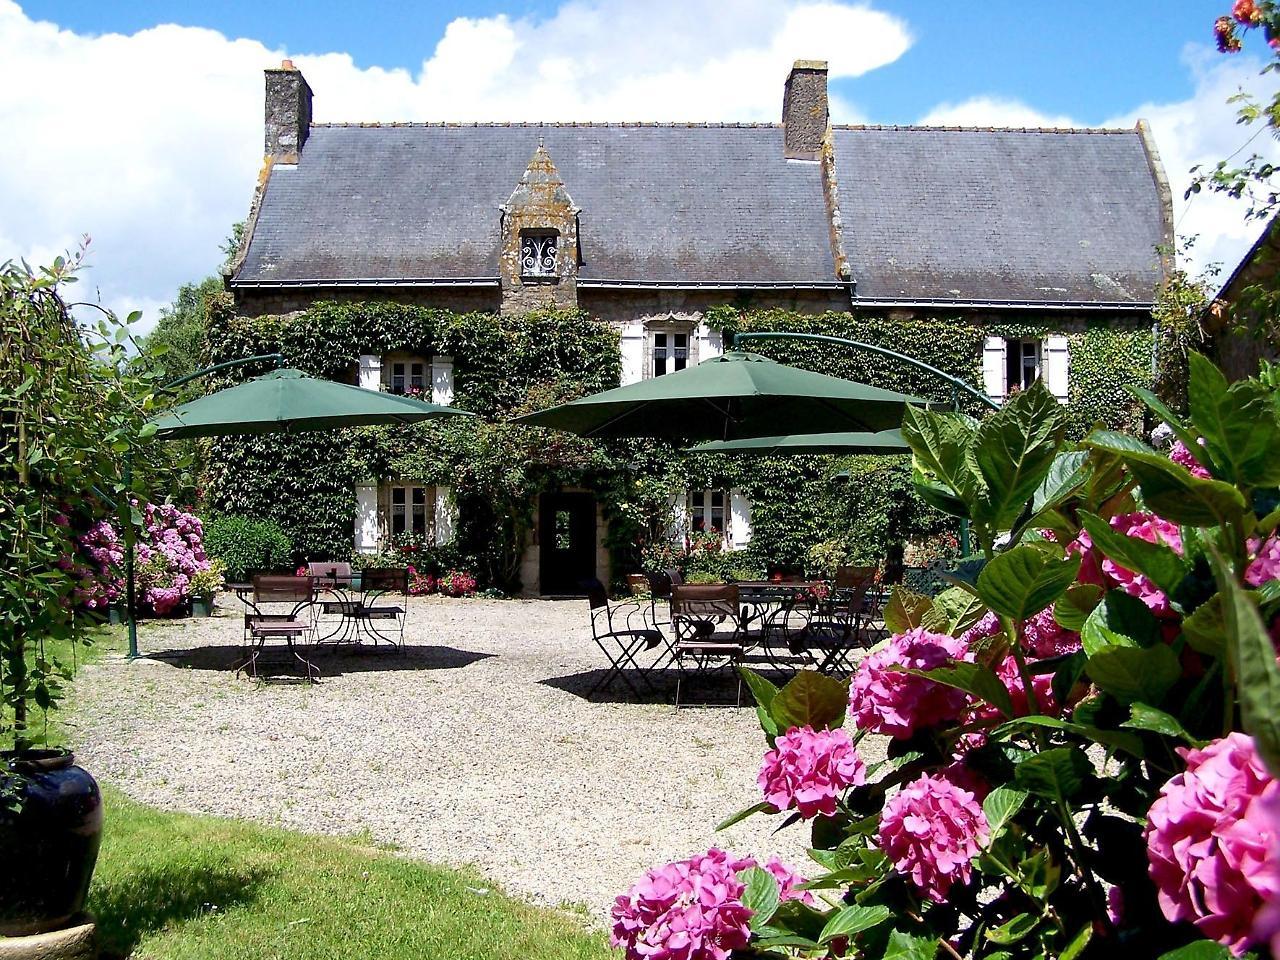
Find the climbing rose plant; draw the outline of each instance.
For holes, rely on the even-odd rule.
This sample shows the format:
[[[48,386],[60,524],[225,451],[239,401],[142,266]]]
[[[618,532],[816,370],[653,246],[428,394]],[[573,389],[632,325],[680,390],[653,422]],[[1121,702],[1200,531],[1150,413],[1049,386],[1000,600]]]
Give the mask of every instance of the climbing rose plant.
[[[1190,356],[1189,417],[1180,419],[1146,391],[1134,391],[1172,428],[1180,443],[1169,456],[1128,435],[1097,429],[1076,448],[1064,444],[1064,415],[1056,400],[1038,383],[980,422],[960,414],[911,410],[902,430],[913,450],[913,482],[924,500],[968,522],[982,553],[954,569],[950,587],[932,599],[897,588],[884,609],[888,638],[862,659],[849,682],[803,670],[782,687],[744,669],[766,739],[757,802],[722,822],[720,830],[762,813],[808,830],[815,869],[807,881],[714,851],[653,870],[614,905],[613,942],[630,957],[720,960],[727,958],[1102,958],[1128,954],[1177,960],[1280,955],[1280,669],[1274,637],[1280,629],[1280,395],[1258,379],[1229,384],[1208,359]],[[887,759],[867,763],[871,736]]]

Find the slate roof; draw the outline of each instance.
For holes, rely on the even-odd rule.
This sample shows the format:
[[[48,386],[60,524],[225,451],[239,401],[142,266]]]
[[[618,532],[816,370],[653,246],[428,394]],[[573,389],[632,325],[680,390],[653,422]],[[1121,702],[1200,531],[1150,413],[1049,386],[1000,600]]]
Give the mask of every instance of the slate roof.
[[[784,160],[781,126],[761,124],[407,124],[399,125],[313,125],[297,167],[275,166],[268,179],[247,251],[232,283],[320,285],[361,280],[496,283],[500,211],[542,137],[580,214],[581,285],[615,280],[644,285],[838,285],[820,163]],[[1068,131],[839,126],[833,134],[844,247],[860,301],[1037,302],[1140,305],[1151,300],[1161,274],[1155,248],[1164,238],[1163,203],[1138,131]]]
[[[508,198],[542,138],[580,214],[582,259],[578,280],[619,279],[641,282],[808,282],[836,280],[818,165],[785,162],[781,127],[741,125],[528,125],[313,126],[296,168],[276,167],[270,175],[246,257],[236,281],[376,278],[445,279],[498,277],[499,205]]]
[[[835,128],[835,164],[844,228],[844,242],[860,300],[939,299],[1038,301],[1150,301],[1161,276],[1156,246],[1165,241],[1161,201],[1140,135],[1136,130],[1072,131],[867,127]]]

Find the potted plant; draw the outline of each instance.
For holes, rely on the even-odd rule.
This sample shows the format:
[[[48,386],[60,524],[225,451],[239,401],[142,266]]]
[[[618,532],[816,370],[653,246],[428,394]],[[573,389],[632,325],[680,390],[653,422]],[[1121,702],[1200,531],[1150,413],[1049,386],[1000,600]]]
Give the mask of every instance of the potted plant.
[[[216,594],[222,587],[224,582],[225,564],[219,560],[213,560],[207,570],[198,571],[190,577],[190,591],[192,615],[196,617],[208,617],[213,615],[216,599]]]
[[[102,621],[80,613],[100,602],[96,581],[76,560],[82,537],[112,511],[125,531],[122,555],[130,550],[146,520],[130,501],[140,491],[129,474],[122,477],[118,465],[155,430],[142,427],[150,401],[149,380],[126,353],[127,330],[108,313],[93,335],[99,349],[92,349],[59,291],[79,266],[78,257],[36,270],[24,264],[0,264],[0,316],[6,333],[0,340],[0,483],[8,498],[0,516],[0,659],[0,867],[0,936],[31,936],[61,929],[82,912],[97,856],[102,824],[101,796],[91,775],[75,765],[71,751],[48,744],[45,719],[58,705],[69,671],[68,652]],[[88,490],[112,491],[108,496],[89,497]]]

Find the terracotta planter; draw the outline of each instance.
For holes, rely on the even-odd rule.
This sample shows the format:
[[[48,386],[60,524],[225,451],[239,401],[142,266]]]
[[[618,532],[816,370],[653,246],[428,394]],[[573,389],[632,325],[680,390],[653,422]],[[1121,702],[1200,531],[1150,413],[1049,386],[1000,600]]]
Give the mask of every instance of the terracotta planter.
[[[89,773],[74,764],[73,754],[64,750],[32,750],[19,753],[8,751],[0,754],[8,771],[20,778],[18,811],[0,811],[0,863],[7,865],[0,872],[0,936],[24,936],[60,929],[83,910],[98,853],[102,826],[102,799],[97,783]]]

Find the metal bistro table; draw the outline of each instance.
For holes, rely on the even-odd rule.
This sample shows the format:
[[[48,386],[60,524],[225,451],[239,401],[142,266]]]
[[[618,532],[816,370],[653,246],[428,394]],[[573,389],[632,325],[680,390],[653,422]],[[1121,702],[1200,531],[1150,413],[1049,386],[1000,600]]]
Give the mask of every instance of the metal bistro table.
[[[337,572],[311,575],[318,594],[324,594],[318,598],[321,631],[316,643],[361,644],[367,639],[375,645],[385,642],[394,647],[402,646],[407,609],[399,604],[383,604],[378,602],[381,597],[391,592],[408,593],[408,573],[406,568],[384,568],[351,573]],[[389,627],[395,629],[394,637],[388,631]]]
[[[307,644],[303,644],[301,650],[295,642],[295,636],[298,632],[298,624],[293,623],[293,614],[265,614],[259,609],[255,600],[255,584],[250,582],[227,582],[226,588],[235,593],[244,608],[243,641],[246,659],[237,666],[236,674],[245,673],[257,680],[257,663],[268,638],[277,637],[285,640],[288,651],[305,669],[305,676],[308,683],[319,678],[320,672],[307,653]],[[256,618],[258,622],[251,625],[251,621]]]
[[[820,584],[809,581],[744,581],[738,583],[741,631],[750,648],[757,648],[771,665],[779,669],[794,669],[794,665],[777,659],[779,655],[793,655],[792,642],[808,622],[813,602],[811,591]],[[751,643],[752,624],[756,624],[758,642]]]

